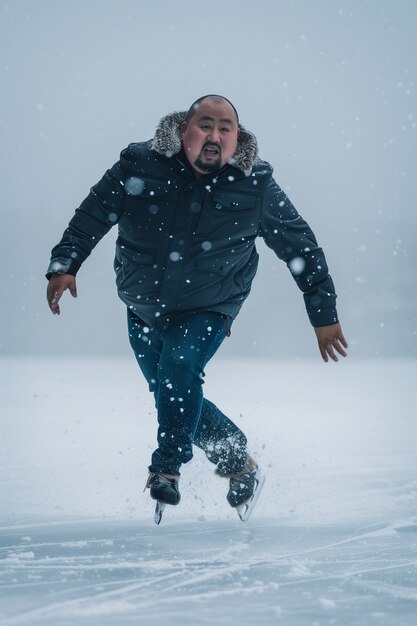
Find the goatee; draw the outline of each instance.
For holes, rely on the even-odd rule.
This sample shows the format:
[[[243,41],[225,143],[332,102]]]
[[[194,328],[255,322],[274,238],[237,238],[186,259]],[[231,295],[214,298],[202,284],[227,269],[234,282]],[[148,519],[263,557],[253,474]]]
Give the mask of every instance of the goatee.
[[[199,169],[201,171],[205,173],[211,173],[216,171],[220,169],[221,167],[221,161],[220,157],[214,161],[210,163],[204,163],[199,156],[194,163],[195,167]]]

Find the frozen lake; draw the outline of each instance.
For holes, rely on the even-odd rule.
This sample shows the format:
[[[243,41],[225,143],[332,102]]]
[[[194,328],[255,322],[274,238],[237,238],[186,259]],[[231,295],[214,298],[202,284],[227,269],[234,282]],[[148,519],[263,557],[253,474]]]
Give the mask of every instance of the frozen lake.
[[[182,502],[177,508],[167,508],[159,528],[152,521],[154,504],[143,491],[151,449],[156,441],[153,402],[132,358],[115,360],[4,359],[0,362],[2,386],[0,501],[0,623],[5,626],[31,624],[68,626],[188,624],[319,626],[415,625],[417,608],[417,490],[416,361],[347,361],[325,365],[318,361],[214,361],[207,369],[205,393],[244,428],[251,443],[251,450],[268,478],[253,518],[243,524],[225,502],[226,482],[213,474],[212,467],[199,452],[183,470],[181,481]]]

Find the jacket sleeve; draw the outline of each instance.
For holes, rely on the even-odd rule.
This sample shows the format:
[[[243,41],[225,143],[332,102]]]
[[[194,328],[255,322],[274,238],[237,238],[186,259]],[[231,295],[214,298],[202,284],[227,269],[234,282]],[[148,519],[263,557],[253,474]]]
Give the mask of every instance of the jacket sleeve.
[[[100,240],[119,220],[123,210],[125,194],[123,186],[123,175],[119,161],[111,169],[107,171],[99,182],[91,188],[90,192],[75,213],[63,235],[62,239],[52,250],[50,263],[46,275],[48,279],[54,274],[70,274],[75,276],[80,267]]]
[[[315,327],[333,324],[338,322],[336,307],[336,295],[333,282],[328,272],[328,268],[323,250],[319,247],[314,234],[306,222],[299,214],[289,199],[273,178],[270,176],[264,192],[260,223],[260,233],[266,243],[277,255],[281,260],[285,261],[295,281],[303,293],[306,308],[311,324]]]

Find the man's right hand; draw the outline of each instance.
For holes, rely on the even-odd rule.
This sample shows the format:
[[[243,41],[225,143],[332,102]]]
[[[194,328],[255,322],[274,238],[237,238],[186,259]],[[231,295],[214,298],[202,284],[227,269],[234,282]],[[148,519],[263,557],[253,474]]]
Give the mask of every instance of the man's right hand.
[[[47,298],[50,309],[54,315],[59,315],[60,313],[59,301],[63,293],[68,289],[73,297],[77,297],[76,278],[69,274],[64,274],[60,275],[56,274],[50,277],[47,289]]]

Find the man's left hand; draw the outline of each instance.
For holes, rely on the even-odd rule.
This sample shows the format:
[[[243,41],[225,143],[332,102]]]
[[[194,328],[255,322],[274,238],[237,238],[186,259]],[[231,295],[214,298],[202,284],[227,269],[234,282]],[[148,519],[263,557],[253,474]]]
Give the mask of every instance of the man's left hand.
[[[338,361],[335,351],[344,357],[348,356],[343,348],[348,348],[347,342],[343,335],[341,327],[339,323],[321,327],[316,327],[314,328],[317,338],[321,355],[324,361],[328,362],[329,355],[331,359],[336,362]]]

